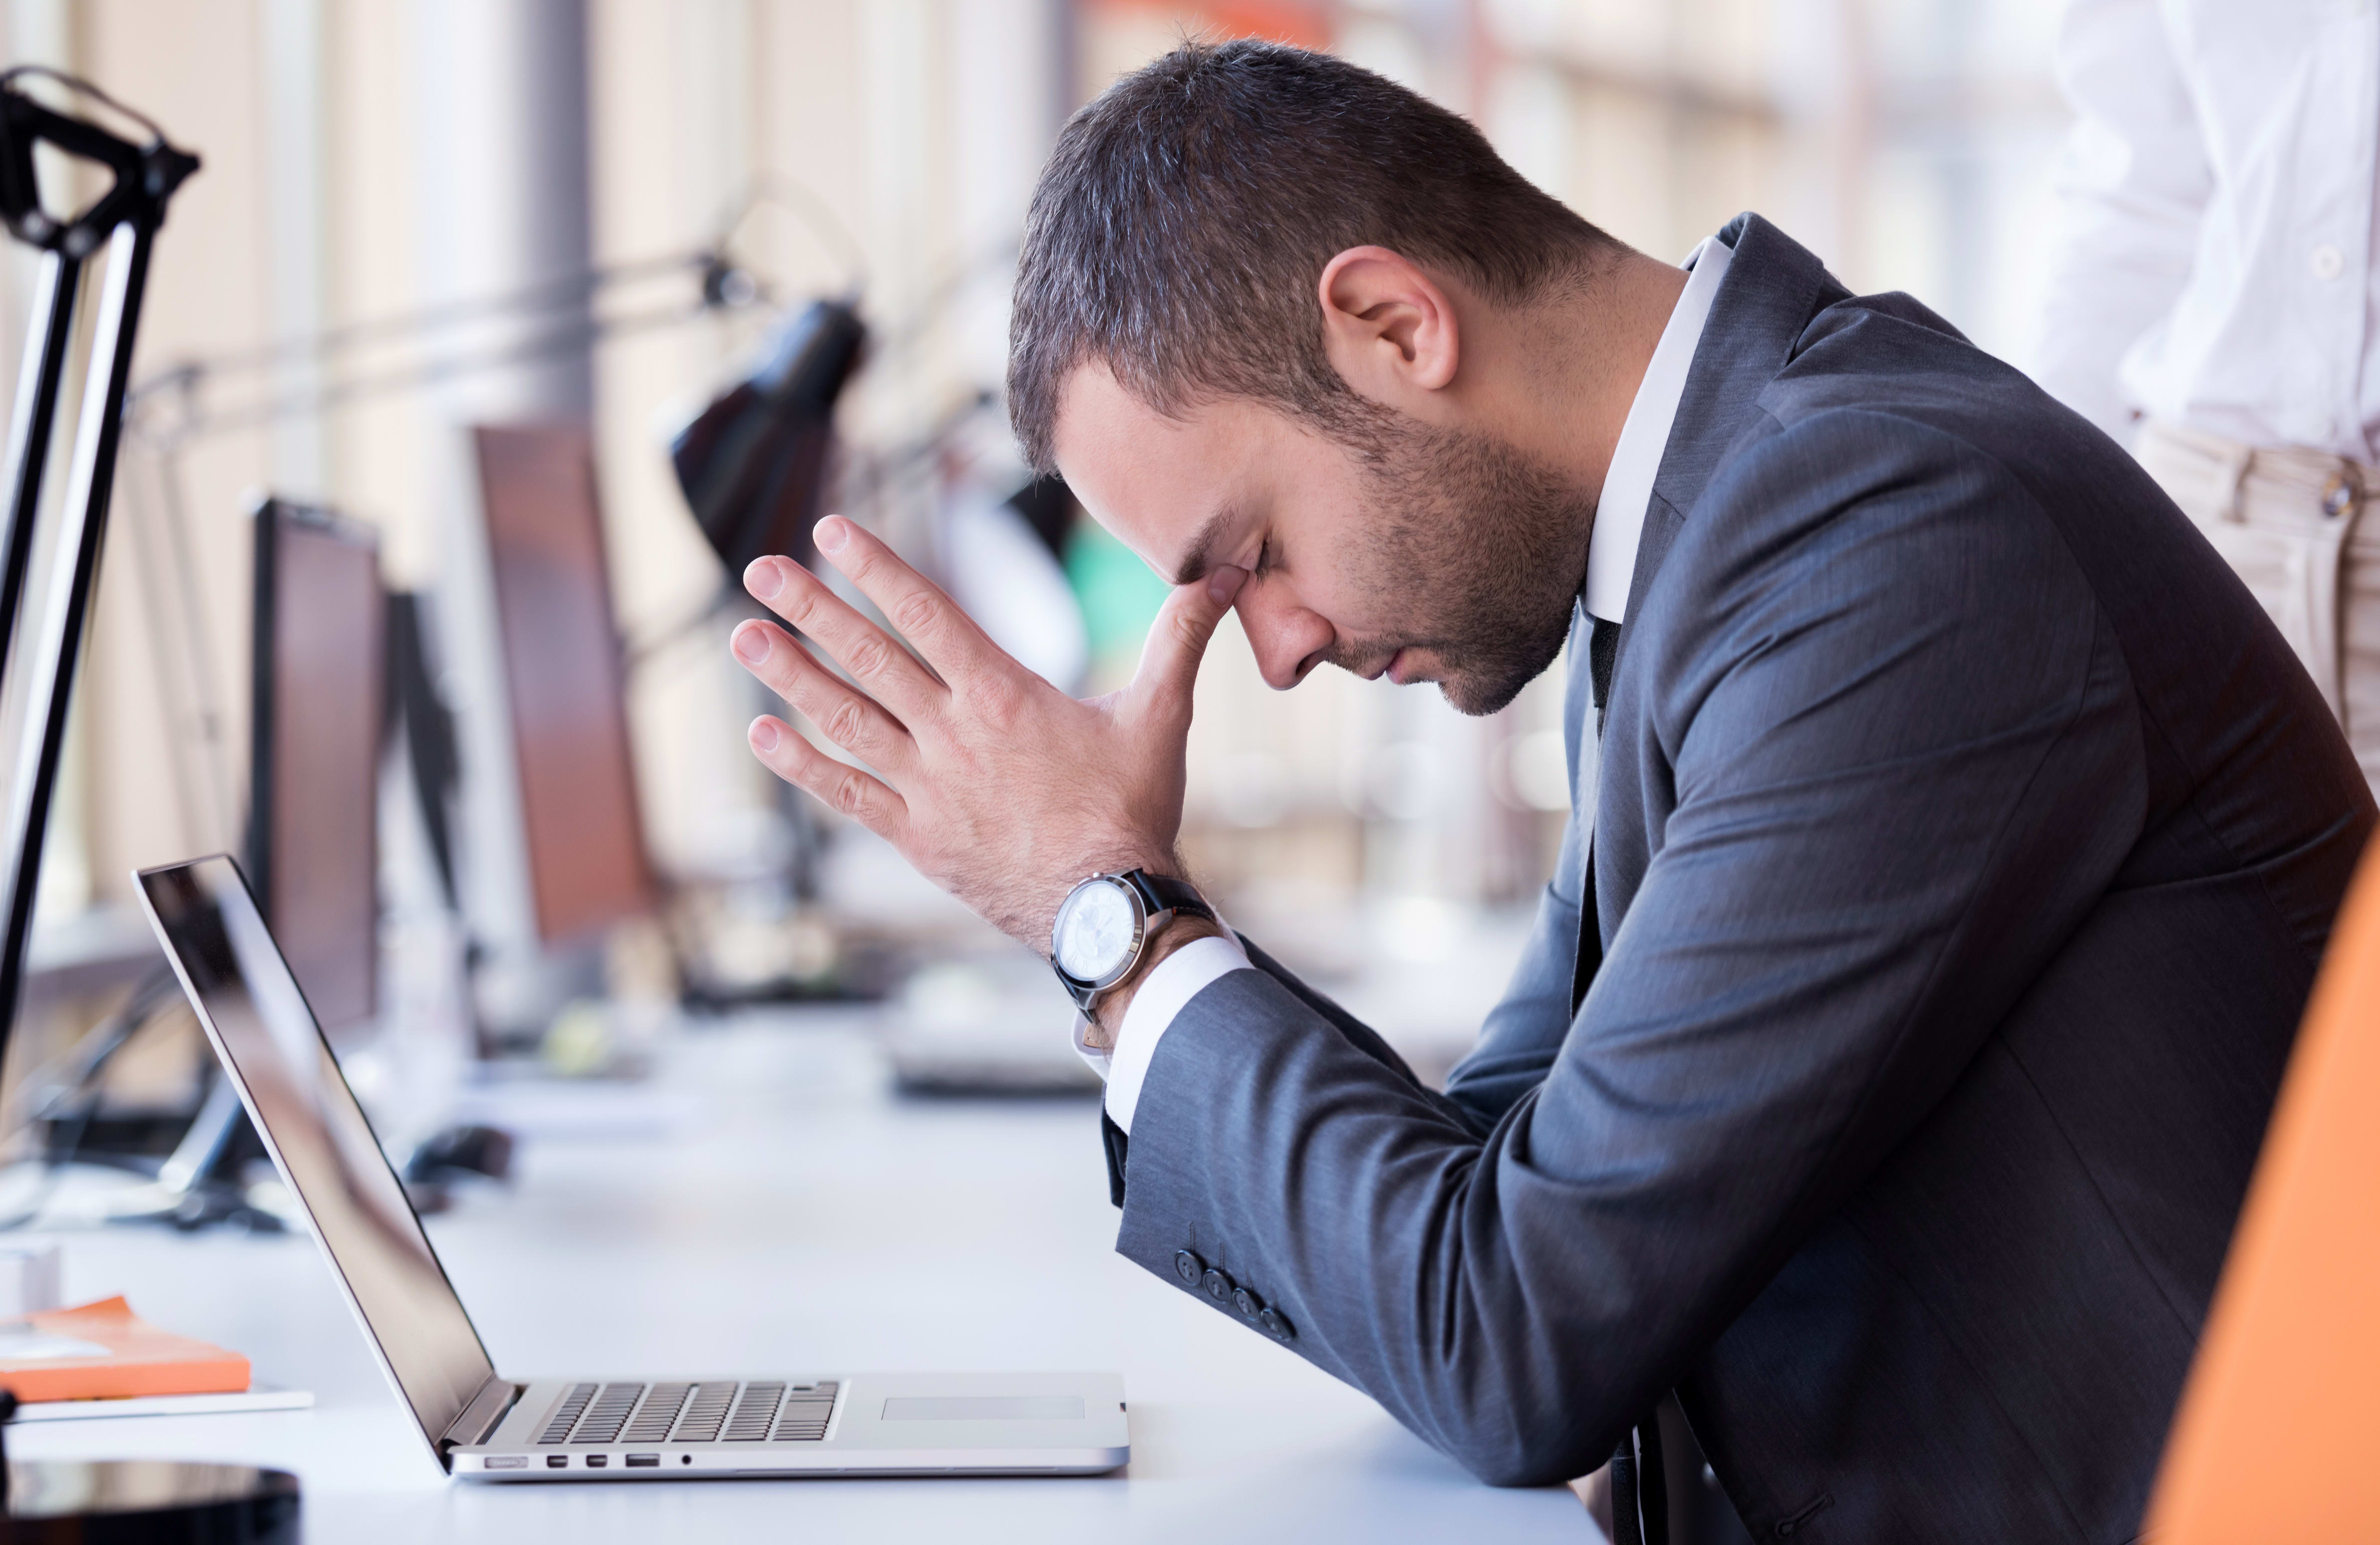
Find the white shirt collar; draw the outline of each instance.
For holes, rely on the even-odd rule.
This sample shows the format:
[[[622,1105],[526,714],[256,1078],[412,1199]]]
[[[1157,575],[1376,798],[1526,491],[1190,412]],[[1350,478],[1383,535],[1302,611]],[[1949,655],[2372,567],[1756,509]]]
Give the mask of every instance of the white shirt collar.
[[[1732,255],[1732,249],[1715,237],[1704,239],[1690,258],[1691,272],[1636,392],[1609,465],[1591,534],[1584,601],[1588,614],[1616,623],[1623,622],[1642,530],[1655,482],[1704,326]]]

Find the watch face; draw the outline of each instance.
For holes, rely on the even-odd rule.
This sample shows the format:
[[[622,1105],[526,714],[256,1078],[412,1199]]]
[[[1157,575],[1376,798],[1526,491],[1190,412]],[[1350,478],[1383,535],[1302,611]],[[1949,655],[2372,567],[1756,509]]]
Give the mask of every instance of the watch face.
[[[1123,967],[1133,949],[1139,922],[1138,909],[1124,886],[1111,880],[1103,879],[1078,886],[1063,905],[1053,928],[1053,954],[1057,963],[1068,975],[1084,981],[1097,982]]]

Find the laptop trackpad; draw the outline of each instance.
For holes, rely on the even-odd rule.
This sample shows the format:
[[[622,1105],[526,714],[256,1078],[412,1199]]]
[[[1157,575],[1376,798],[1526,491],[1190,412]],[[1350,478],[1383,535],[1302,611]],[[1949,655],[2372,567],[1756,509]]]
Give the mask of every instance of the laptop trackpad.
[[[1082,1420],[1085,1416],[1084,1403],[1078,1395],[1024,1396],[890,1397],[884,1401],[880,1419],[888,1421]]]

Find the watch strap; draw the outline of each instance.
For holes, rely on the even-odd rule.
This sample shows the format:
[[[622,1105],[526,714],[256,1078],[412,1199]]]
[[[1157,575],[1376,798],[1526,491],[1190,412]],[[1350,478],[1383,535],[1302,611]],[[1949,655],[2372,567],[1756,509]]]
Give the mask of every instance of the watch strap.
[[[1135,870],[1126,876],[1141,890],[1153,911],[1165,910],[1216,921],[1216,915],[1196,889],[1186,881]]]

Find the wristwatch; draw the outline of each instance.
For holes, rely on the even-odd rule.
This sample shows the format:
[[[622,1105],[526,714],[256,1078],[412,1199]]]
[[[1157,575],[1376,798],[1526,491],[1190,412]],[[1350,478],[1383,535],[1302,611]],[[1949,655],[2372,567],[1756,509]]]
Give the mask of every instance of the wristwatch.
[[[1118,874],[1095,874],[1077,884],[1061,906],[1053,921],[1050,957],[1053,969],[1086,1017],[1091,1015],[1099,996],[1131,974],[1142,957],[1149,939],[1183,914],[1215,921],[1215,913],[1189,882],[1136,870]]]

